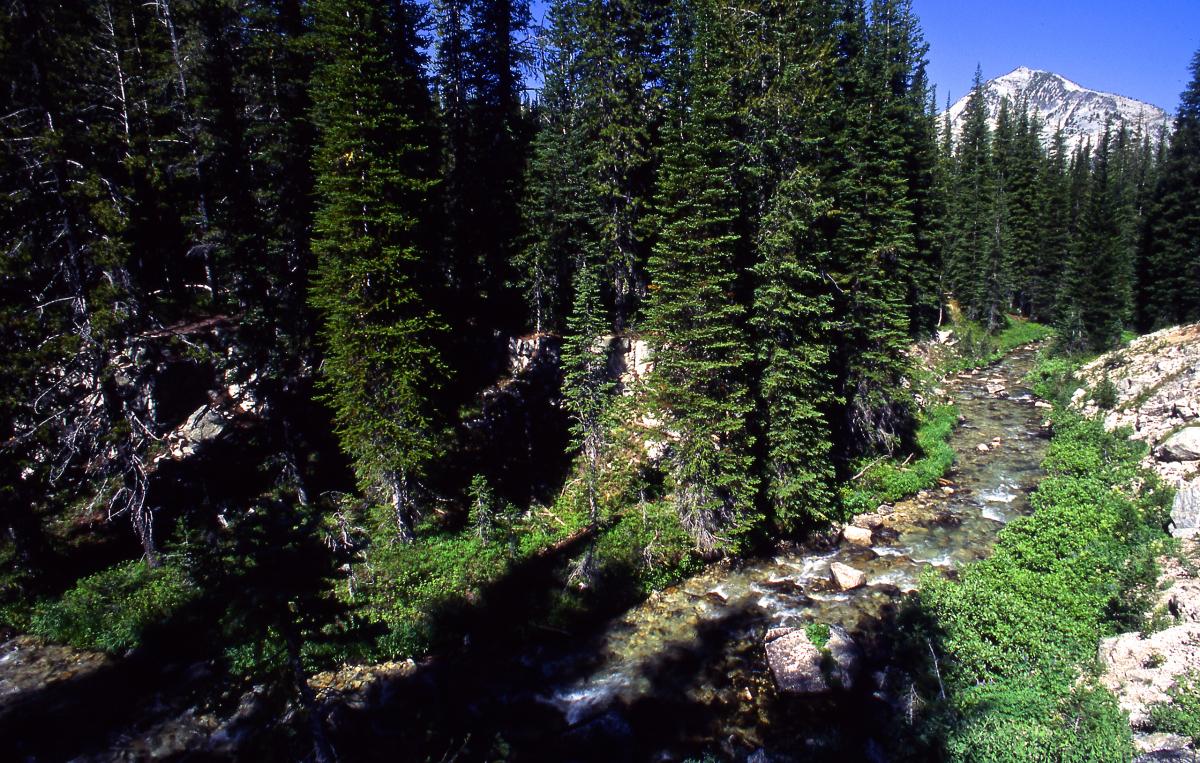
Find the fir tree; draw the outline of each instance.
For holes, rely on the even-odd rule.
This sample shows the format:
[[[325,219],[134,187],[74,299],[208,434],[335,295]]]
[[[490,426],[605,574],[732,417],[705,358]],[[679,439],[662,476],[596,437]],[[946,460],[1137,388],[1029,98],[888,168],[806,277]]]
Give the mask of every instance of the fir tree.
[[[672,112],[660,193],[663,229],[650,262],[652,300],[648,310],[648,324],[656,349],[651,395],[670,441],[669,484],[681,521],[703,552],[742,549],[758,522],[749,418],[754,407],[747,373],[753,358],[747,336],[745,308],[736,297],[738,275],[734,268],[743,242],[736,229],[735,152],[728,74],[721,65],[721,21],[714,3],[703,1],[692,5],[690,21],[695,34],[685,85]]]
[[[320,138],[315,160],[318,203],[312,243],[318,258],[311,299],[323,318],[322,335],[325,344],[324,387],[344,450],[352,457],[362,489],[384,495],[393,508],[399,538],[412,540],[422,484],[443,444],[432,396],[444,372],[436,347],[443,322],[429,307],[432,264],[428,236],[419,225],[433,187],[428,120],[430,108],[420,72],[415,7],[405,4],[382,7],[366,0],[323,0],[316,4],[315,38],[322,55],[313,76],[314,117]]]
[[[822,275],[829,254],[822,251],[813,227],[818,217],[829,213],[830,204],[817,196],[818,180],[811,174],[799,169],[779,186],[760,233],[752,320],[761,375],[759,384],[765,456],[764,484],[776,527],[785,532],[794,532],[816,519],[829,519],[836,515],[837,503],[829,414],[835,410],[829,336],[833,326],[833,303]]]
[[[1191,63],[1192,80],[1182,94],[1167,155],[1162,165],[1148,224],[1148,236],[1145,255],[1147,284],[1144,290],[1148,297],[1143,323],[1147,325],[1164,325],[1197,320],[1200,316],[1200,294],[1197,289],[1200,278],[1200,52],[1196,52]]]

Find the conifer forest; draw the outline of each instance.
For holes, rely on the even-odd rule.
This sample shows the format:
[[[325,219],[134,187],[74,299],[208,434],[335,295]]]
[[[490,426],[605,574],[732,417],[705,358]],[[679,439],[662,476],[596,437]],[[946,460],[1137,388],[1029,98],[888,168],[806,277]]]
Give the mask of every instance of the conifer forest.
[[[1150,332],[1200,321],[1200,51],[1178,109],[1166,127],[1111,118],[1094,140],[1047,126],[1025,97],[989,105],[981,72],[956,125],[927,76],[928,48],[910,0],[560,0],[531,8],[527,0],[0,0],[0,634],[10,652],[60,662],[29,687],[0,670],[0,735],[15,760],[650,760],[1133,761],[1130,718],[1091,674],[1099,638],[1142,627],[1168,537],[1172,488],[1138,470],[1142,452],[1079,411],[1086,362]],[[851,545],[855,518],[960,488],[980,454],[954,445],[986,415],[955,395],[980,367],[1048,401],[1030,426],[1032,508],[961,569],[888,589],[861,632],[825,615],[822,586],[785,594],[820,612],[775,622],[731,603],[731,581],[773,558],[811,559]],[[683,612],[721,610],[650,657],[637,616],[678,595]],[[788,692],[771,646],[793,636],[818,655],[833,693]],[[1154,721],[1185,740],[1200,740],[1200,673]],[[838,676],[843,634],[868,645],[858,660],[892,683]],[[1120,387],[1103,376],[1094,406],[1121,411]]]

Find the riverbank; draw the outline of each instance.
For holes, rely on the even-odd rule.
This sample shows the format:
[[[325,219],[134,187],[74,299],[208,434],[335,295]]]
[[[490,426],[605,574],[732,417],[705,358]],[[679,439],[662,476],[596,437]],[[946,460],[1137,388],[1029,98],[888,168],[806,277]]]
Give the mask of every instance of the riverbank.
[[[498,734],[506,747],[531,753],[547,735],[564,751],[577,750],[591,738],[636,751],[662,745],[683,755],[721,748],[732,734],[737,755],[754,753],[754,746],[786,748],[799,742],[780,738],[782,730],[816,712],[823,718],[852,707],[861,719],[889,713],[872,695],[871,683],[860,681],[849,694],[802,699],[780,697],[762,649],[762,638],[770,627],[814,623],[848,628],[865,657],[861,667],[886,664],[884,634],[903,594],[914,588],[922,566],[954,566],[987,551],[968,547],[994,535],[997,520],[1020,514],[1030,464],[1036,465],[1038,412],[1017,382],[1034,357],[1026,350],[1003,372],[964,372],[957,381],[940,386],[943,397],[961,394],[962,427],[945,426],[960,461],[945,485],[929,484],[910,500],[880,501],[861,522],[872,542],[865,547],[838,541],[833,531],[763,560],[725,561],[674,587],[665,584],[643,604],[611,620],[598,614],[567,629],[551,618],[536,619],[520,632],[506,632],[514,611],[486,608],[498,620],[451,618],[460,642],[434,661],[348,668],[315,676],[311,681],[338,745],[354,751],[367,739],[402,758],[440,756],[462,744],[466,755],[488,756]],[[174,739],[186,749],[205,749],[207,737],[220,745],[240,727],[238,719],[179,705],[179,723],[140,724],[136,733]],[[381,724],[430,729],[426,741],[414,743],[376,737]],[[865,584],[848,591],[837,591],[830,573],[836,561],[862,572]],[[242,719],[259,717],[270,703],[252,693],[232,703]],[[686,741],[662,738],[680,723],[692,729]],[[467,569],[483,558],[466,552],[459,561]],[[901,474],[917,465],[898,458],[893,467]],[[826,734],[820,737],[805,749],[835,744]],[[145,741],[153,749],[180,749]],[[994,413],[1014,420],[991,422]],[[410,571],[420,579],[422,566]]]

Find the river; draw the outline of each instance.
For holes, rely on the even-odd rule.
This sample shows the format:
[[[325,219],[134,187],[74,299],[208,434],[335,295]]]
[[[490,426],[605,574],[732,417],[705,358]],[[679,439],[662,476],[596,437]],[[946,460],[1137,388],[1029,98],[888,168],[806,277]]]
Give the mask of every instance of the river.
[[[377,686],[358,700],[333,707],[327,721],[343,760],[704,760],[773,761],[894,759],[894,728],[915,696],[896,652],[896,619],[925,569],[951,574],[958,566],[987,555],[1003,524],[1029,510],[1028,494],[1038,480],[1046,443],[1042,411],[1020,381],[1034,363],[1034,349],[1025,347],[990,368],[962,374],[946,386],[962,417],[951,439],[958,458],[944,484],[857,521],[874,527],[872,545],[859,547],[828,537],[741,565],[717,564],[589,631],[591,636],[559,636],[512,651],[472,649],[483,657],[436,660],[410,676]],[[820,623],[844,628],[859,646],[861,671],[852,688],[812,697],[787,697],[776,690],[762,642],[769,628]],[[155,754],[189,759],[187,740],[213,733],[186,711],[183,720],[120,735],[125,744],[84,745],[71,751],[82,759],[130,759]],[[0,700],[52,678],[31,672],[47,660],[27,661],[14,640],[0,657]],[[866,573],[864,587],[840,592],[830,580],[830,565],[839,561]],[[135,736],[172,736],[171,745]]]

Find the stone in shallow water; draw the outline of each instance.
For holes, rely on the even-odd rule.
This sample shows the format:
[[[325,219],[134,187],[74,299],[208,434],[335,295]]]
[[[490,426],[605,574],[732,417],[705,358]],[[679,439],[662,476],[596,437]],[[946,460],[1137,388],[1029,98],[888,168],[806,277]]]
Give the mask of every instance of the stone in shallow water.
[[[841,626],[831,626],[829,639],[823,650],[813,645],[804,629],[788,628],[776,628],[769,630],[764,641],[767,658],[776,686],[781,693],[800,695],[823,694],[835,688],[851,689],[860,661],[858,646]]]
[[[832,580],[840,590],[845,591],[855,589],[864,585],[866,581],[866,577],[865,573],[850,566],[839,562],[835,562],[830,565],[830,569]]]
[[[850,525],[843,529],[842,535],[845,540],[852,545],[866,547],[872,545],[872,533],[870,529]]]

